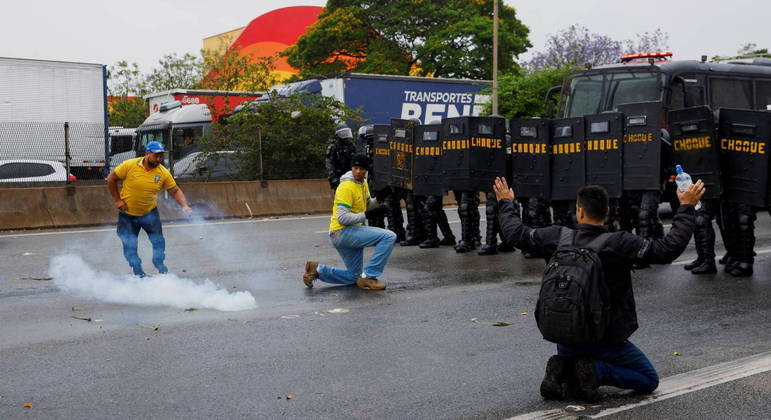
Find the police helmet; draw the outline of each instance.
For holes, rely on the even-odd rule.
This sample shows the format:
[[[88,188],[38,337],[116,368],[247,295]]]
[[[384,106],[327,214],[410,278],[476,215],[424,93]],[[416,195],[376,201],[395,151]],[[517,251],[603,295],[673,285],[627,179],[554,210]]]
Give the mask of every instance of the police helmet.
[[[374,125],[370,124],[368,124],[360,127],[358,131],[358,136],[362,138],[368,138],[374,136]]]
[[[339,124],[335,129],[335,135],[337,138],[344,139],[351,139],[353,138],[352,133],[352,131],[347,125],[343,123],[344,124]]]

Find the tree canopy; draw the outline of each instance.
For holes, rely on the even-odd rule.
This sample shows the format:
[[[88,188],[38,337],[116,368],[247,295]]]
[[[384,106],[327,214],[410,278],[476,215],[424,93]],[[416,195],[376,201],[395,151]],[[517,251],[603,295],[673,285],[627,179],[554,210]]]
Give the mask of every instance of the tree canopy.
[[[492,26],[493,1],[499,1],[499,69],[504,72],[516,70],[518,56],[531,46],[527,38],[529,29],[517,19],[515,9],[505,5],[499,0],[422,0],[379,0],[329,0],[317,23],[310,27],[297,43],[282,52],[289,64],[301,71],[300,78],[345,71],[369,72],[382,74],[427,75],[456,78],[488,79],[492,77]]]

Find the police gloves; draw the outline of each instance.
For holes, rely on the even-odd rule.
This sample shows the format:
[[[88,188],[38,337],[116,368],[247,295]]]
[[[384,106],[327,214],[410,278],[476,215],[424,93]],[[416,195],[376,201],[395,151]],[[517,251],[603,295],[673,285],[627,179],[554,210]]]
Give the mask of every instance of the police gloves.
[[[390,208],[384,204],[382,204],[372,209],[365,211],[365,216],[368,218],[375,218],[387,216],[390,212]]]

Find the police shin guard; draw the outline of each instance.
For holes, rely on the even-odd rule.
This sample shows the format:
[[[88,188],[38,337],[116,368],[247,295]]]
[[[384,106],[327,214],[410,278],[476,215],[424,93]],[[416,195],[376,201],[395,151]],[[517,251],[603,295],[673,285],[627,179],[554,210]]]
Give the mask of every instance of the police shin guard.
[[[406,239],[400,242],[400,246],[414,246],[420,244],[423,239],[423,227],[421,223],[421,217],[418,200],[410,191],[407,195],[406,201],[407,223]]]
[[[439,240],[437,234],[437,226],[436,213],[433,207],[435,206],[433,197],[429,197],[426,201],[422,209],[423,218],[423,224],[426,236],[425,240],[419,244],[419,248],[435,248],[439,247]]]
[[[498,212],[498,204],[494,194],[490,193],[487,193],[486,200],[486,235],[485,244],[478,253],[480,255],[490,255],[497,254],[497,236],[499,231],[497,218]]]
[[[754,233],[754,223],[756,216],[754,211],[749,205],[740,204],[737,206],[738,220],[737,242],[739,254],[736,257],[737,261],[727,267],[726,272],[735,277],[750,277],[753,273],[755,236]]]
[[[403,225],[403,217],[401,209],[400,200],[395,194],[392,194],[385,200],[385,204],[391,209],[387,217],[388,225],[388,229],[395,233],[397,236],[396,241],[399,242],[405,239],[405,231]]]
[[[464,191],[461,195],[461,199],[458,208],[458,212],[461,224],[461,239],[455,246],[455,251],[458,253],[466,253],[475,249],[474,244],[474,233],[472,232],[474,228],[472,220],[473,215],[472,215],[470,195]]]

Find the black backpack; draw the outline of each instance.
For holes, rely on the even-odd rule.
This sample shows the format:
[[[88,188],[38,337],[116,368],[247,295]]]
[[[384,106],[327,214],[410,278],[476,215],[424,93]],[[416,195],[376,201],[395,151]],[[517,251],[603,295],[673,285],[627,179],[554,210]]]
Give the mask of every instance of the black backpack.
[[[609,320],[609,292],[605,282],[603,268],[598,254],[609,237],[610,233],[603,233],[583,247],[577,247],[573,244],[575,231],[564,227],[560,231],[560,239],[558,247],[544,270],[543,279],[535,312],[536,323],[545,340],[557,343],[575,346],[589,346],[596,345],[603,339]]]

